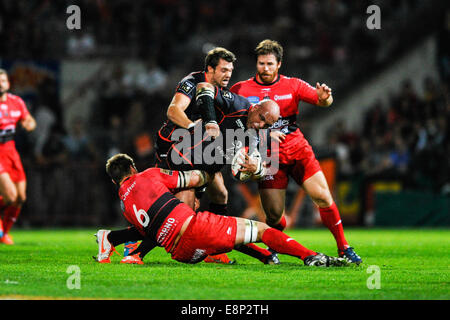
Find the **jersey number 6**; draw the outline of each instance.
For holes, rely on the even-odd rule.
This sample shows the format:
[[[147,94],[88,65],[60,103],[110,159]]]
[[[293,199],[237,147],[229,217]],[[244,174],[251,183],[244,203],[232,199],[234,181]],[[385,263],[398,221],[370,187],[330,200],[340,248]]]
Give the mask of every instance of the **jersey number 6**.
[[[133,203],[133,208],[137,221],[145,228],[149,224],[150,220],[150,219],[146,211],[142,210],[144,209],[137,210],[136,206]]]

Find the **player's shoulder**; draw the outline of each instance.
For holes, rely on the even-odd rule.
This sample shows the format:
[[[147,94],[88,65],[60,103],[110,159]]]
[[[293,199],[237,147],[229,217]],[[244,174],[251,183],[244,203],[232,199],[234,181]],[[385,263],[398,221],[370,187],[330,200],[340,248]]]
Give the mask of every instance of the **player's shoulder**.
[[[7,93],[7,99],[8,99],[15,102],[24,103],[23,99],[19,96],[11,93]]]
[[[205,74],[203,71],[196,71],[190,73],[181,79],[180,83],[188,81],[196,84],[200,82],[204,82],[206,81]]]
[[[197,72],[192,72],[183,78],[181,80],[178,84],[176,90],[178,92],[180,92],[190,96],[192,95],[198,83],[207,81],[206,80],[204,71],[195,71]]]
[[[236,82],[230,89],[230,91],[240,94],[242,93],[246,94],[243,92],[245,91],[255,84],[254,77],[251,77],[251,78],[244,80]]]

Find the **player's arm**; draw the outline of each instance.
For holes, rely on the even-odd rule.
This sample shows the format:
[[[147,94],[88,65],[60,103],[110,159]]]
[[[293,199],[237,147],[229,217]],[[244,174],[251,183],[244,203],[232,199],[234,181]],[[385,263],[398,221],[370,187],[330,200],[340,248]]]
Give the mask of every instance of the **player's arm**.
[[[181,93],[177,92],[174,96],[169,106],[167,111],[167,115],[168,119],[177,125],[183,128],[190,128],[194,126],[194,122],[188,118],[185,112],[191,101],[191,98]]]
[[[35,119],[30,115],[32,114],[27,114],[24,119],[20,122],[23,128],[27,131],[33,131],[36,127],[36,123]]]
[[[214,138],[220,135],[220,131],[219,127],[217,123],[217,119],[214,106],[215,92],[215,86],[206,82],[202,82],[197,84],[196,93],[196,101],[201,113],[202,119],[205,124],[205,128],[207,133]]]
[[[211,176],[207,173],[205,171],[197,170],[180,171],[163,169],[159,169],[159,176],[149,176],[150,180],[152,178],[158,180],[167,188],[172,190],[179,189],[184,189],[200,187],[211,181]]]

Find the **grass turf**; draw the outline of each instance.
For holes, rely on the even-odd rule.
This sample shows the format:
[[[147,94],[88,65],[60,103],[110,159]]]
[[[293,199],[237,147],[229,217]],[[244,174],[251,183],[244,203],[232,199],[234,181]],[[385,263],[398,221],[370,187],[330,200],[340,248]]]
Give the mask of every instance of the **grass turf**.
[[[187,300],[338,300],[346,299],[383,300],[446,300],[450,298],[450,229],[405,230],[355,229],[346,228],[347,238],[362,258],[364,263],[358,267],[328,268],[307,267],[298,259],[280,254],[282,264],[275,266],[265,265],[236,251],[229,253],[229,257],[238,260],[236,265],[224,265],[201,263],[194,265],[181,264],[171,259],[162,248],[156,248],[145,259],[145,265],[123,265],[119,263],[121,257],[113,255],[111,264],[100,265],[91,258],[98,253],[94,235],[95,230],[13,230],[14,246],[0,245],[0,298],[51,299],[132,299]],[[288,234],[309,248],[331,255],[336,255],[335,242],[328,230],[322,229],[288,230]],[[380,289],[368,289],[368,283],[376,274],[369,272],[368,266],[377,266],[380,271]],[[74,273],[68,268],[74,265],[79,268],[80,289],[69,289],[67,283],[73,284]],[[117,250],[123,254],[123,246],[118,246]]]

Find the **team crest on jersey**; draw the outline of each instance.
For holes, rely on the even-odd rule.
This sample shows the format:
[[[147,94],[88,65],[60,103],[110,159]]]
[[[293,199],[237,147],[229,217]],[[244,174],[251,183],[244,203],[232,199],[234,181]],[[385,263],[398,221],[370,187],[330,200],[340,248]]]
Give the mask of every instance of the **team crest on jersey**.
[[[171,170],[164,169],[160,169],[160,172],[167,175],[171,176],[173,175],[173,171]]]
[[[250,103],[255,104],[259,102],[260,100],[261,99],[257,96],[249,96],[247,99]]]
[[[181,84],[180,89],[183,93],[188,94],[192,91],[195,86],[192,82],[188,81],[185,81],[185,82]]]
[[[232,100],[233,100],[234,97],[232,93],[228,91],[223,91],[223,92],[222,96],[227,99]]]

